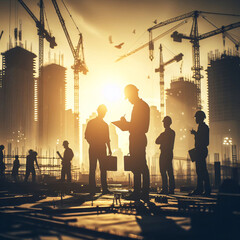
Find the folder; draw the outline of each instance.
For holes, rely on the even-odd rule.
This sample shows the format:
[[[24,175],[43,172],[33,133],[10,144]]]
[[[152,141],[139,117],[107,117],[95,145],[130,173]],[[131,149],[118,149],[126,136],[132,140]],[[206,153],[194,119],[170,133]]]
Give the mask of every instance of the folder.
[[[113,124],[123,131],[125,131],[129,130],[128,127],[129,122],[125,122],[120,120],[119,121],[115,121],[111,123]]]

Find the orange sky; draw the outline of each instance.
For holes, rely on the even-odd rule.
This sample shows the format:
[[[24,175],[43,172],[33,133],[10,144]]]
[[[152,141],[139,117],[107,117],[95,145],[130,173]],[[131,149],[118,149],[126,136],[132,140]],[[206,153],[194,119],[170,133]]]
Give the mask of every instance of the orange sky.
[[[183,62],[183,76],[191,76],[192,56],[191,44],[185,40],[181,43],[174,43],[169,35],[155,42],[155,59],[151,62],[148,57],[148,49],[146,48],[135,54],[117,63],[114,62],[118,57],[148,41],[148,34],[147,29],[152,26],[155,19],[159,22],[195,10],[231,13],[239,14],[240,10],[240,4],[238,0],[220,1],[207,0],[197,1],[184,0],[180,1],[176,0],[168,1],[154,0],[64,0],[83,35],[86,63],[89,69],[87,76],[80,75],[80,117],[82,122],[102,103],[106,103],[109,111],[105,119],[109,122],[116,120],[126,113],[126,118],[130,118],[131,105],[124,98],[122,93],[125,85],[129,83],[136,84],[140,90],[140,96],[151,105],[159,105],[159,75],[153,71],[159,64],[159,44],[163,43],[163,57],[166,61],[182,51],[184,55]],[[28,50],[31,44],[34,53],[38,54],[38,42],[37,31],[34,23],[20,4],[15,16],[15,0],[0,0],[0,31],[4,29],[4,34],[0,43],[0,52],[6,51],[9,33],[9,23],[11,23],[11,36],[15,25],[15,21],[21,19],[23,27],[23,42],[27,41]],[[54,9],[50,1],[45,1],[47,16],[51,31],[58,45],[51,53],[52,58],[60,53],[64,55],[64,66],[68,68],[67,73],[67,108],[73,108],[73,74],[70,67],[73,63],[73,57]],[[201,58],[201,64],[206,70],[207,66],[207,53],[212,50],[223,49],[222,39],[219,35],[200,42]],[[78,42],[78,33],[60,0],[58,2],[74,45]],[[166,87],[169,86],[171,78],[179,76],[180,63],[173,63],[166,68],[165,77]],[[104,87],[110,85],[121,90],[117,101],[110,103],[105,95]],[[219,26],[225,25],[239,21],[240,17],[227,17],[209,16],[209,19]],[[204,109],[207,110],[207,99],[206,76],[205,71],[201,71],[204,77],[202,81],[202,97]],[[199,19],[199,33],[214,30],[211,26],[202,19]],[[37,0],[24,0],[37,17],[39,16]],[[191,20],[186,24],[177,30],[189,35],[191,28]],[[155,37],[176,24],[172,24],[152,32]],[[45,64],[48,60],[49,44],[45,41]],[[114,44],[125,42],[121,50],[115,48]],[[12,8],[11,21],[9,21],[9,12],[10,1]],[[230,31],[240,37],[240,29]],[[108,41],[108,35],[112,35],[113,42],[112,46]],[[227,47],[233,48],[233,44],[226,39]],[[131,33],[135,28],[136,34]]]

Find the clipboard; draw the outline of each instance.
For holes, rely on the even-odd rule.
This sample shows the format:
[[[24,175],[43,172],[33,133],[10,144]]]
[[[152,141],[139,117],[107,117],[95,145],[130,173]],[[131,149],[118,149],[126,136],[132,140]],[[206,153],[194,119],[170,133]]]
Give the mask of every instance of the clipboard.
[[[128,124],[130,123],[126,122],[120,120],[118,121],[110,122],[113,124],[123,131],[128,131]]]

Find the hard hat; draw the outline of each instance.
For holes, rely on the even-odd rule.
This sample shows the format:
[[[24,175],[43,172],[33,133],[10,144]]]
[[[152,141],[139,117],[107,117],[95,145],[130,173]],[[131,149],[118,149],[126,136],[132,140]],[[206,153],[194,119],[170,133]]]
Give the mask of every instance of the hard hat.
[[[206,117],[205,113],[202,111],[200,110],[196,112],[194,117],[198,117],[202,119],[205,119]]]
[[[130,85],[127,85],[124,89],[125,98],[128,98],[129,95],[133,93],[138,93],[139,89],[134,85],[132,84],[128,84]]]
[[[107,107],[103,104],[102,104],[98,106],[97,110],[98,114],[100,112],[105,112],[106,114],[107,110]]]
[[[170,116],[165,116],[163,120],[162,121],[162,122],[166,122],[167,123],[172,124],[172,120]]]
[[[33,153],[33,150],[31,149],[27,152],[29,152],[29,154]]]
[[[64,140],[63,143],[63,145],[67,144],[68,146],[69,142],[66,140]]]

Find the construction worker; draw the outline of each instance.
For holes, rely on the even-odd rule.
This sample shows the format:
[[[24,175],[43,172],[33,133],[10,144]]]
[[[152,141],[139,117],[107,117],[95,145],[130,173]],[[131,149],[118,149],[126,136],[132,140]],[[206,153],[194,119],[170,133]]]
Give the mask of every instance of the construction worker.
[[[107,145],[108,149],[109,155],[113,155],[112,154],[110,143],[109,132],[109,127],[107,123],[103,120],[106,114],[107,110],[106,106],[102,104],[97,109],[98,116],[88,122],[85,133],[85,138],[89,144],[89,185],[90,195],[94,195],[96,191],[96,186],[95,175],[97,160],[99,161],[100,168],[101,174],[101,178],[102,194],[107,194],[111,192],[108,190],[107,181],[107,176],[105,163],[107,154],[106,147]]]
[[[209,136],[209,128],[204,121],[206,117],[205,113],[202,111],[197,111],[195,115],[195,120],[198,125],[198,130],[196,131],[192,129],[190,132],[194,135],[195,139],[196,162],[197,184],[197,186],[195,190],[188,195],[200,195],[202,194],[206,196],[209,196],[211,192],[209,177],[209,176],[206,164],[206,158],[208,154]],[[204,190],[205,188],[205,192],[203,192]]]
[[[15,159],[13,163],[12,174],[12,176],[15,182],[18,180],[18,172],[20,167],[19,156],[17,155],[15,155]]]
[[[172,121],[171,117],[167,116],[162,120],[165,130],[165,131],[159,135],[155,142],[156,144],[160,144],[161,153],[160,156],[160,163],[159,161],[160,167],[160,171],[162,179],[162,189],[160,193],[163,194],[174,194],[175,184],[172,161],[173,159],[173,152],[175,137],[175,131],[170,128]],[[169,190],[168,187],[168,182],[167,175],[168,173],[169,183]]]
[[[71,148],[69,148],[69,143],[66,139],[64,142],[63,140],[63,146],[65,150],[63,155],[62,162],[61,179],[63,181],[65,181],[65,175],[67,175],[67,181],[70,182],[71,182],[71,160],[73,159],[74,155],[74,154]]]
[[[29,150],[29,154],[26,158],[26,170],[25,181],[26,183],[31,172],[32,174],[32,182],[35,182],[36,180],[36,174],[34,166],[34,162],[36,162],[37,167],[39,170],[40,172],[40,168],[38,164],[37,157],[37,152],[32,150],[32,149]]]
[[[146,153],[147,139],[146,134],[149,128],[150,114],[150,109],[147,103],[140,98],[138,94],[138,89],[135,85],[129,84],[124,89],[125,98],[128,99],[131,104],[133,104],[133,108],[130,122],[126,121],[125,117],[121,117],[121,121],[126,124],[128,130],[130,134],[129,139],[129,150],[131,159],[134,164],[133,175],[134,173],[134,190],[132,194],[128,196],[128,200],[137,200],[141,199],[145,201],[149,201],[149,186],[150,184],[149,171],[146,160]],[[141,188],[141,177],[143,177],[143,183]]]
[[[5,171],[6,167],[4,161],[4,155],[3,151],[5,147],[3,146],[5,145],[0,145],[0,179],[5,179]]]

